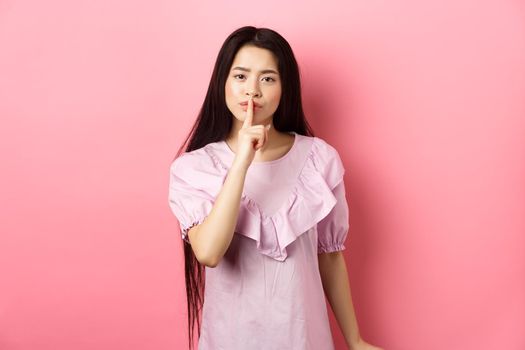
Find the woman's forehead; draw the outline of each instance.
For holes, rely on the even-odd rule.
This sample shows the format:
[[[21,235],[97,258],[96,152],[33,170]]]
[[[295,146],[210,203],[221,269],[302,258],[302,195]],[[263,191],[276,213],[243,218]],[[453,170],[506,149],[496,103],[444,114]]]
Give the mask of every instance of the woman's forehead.
[[[277,71],[277,61],[273,53],[269,50],[252,46],[243,46],[237,53],[232,64],[232,69],[240,67],[245,69],[240,70],[251,71],[256,70],[254,71],[270,70]]]

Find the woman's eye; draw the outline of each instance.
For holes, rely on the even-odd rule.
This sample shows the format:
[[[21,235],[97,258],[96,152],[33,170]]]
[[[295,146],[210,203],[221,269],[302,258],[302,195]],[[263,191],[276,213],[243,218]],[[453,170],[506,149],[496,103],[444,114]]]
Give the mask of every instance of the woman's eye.
[[[233,76],[235,77],[233,78],[239,79],[243,79],[245,78],[244,74],[238,74]],[[268,79],[270,79],[265,81],[269,82],[274,82],[275,80],[274,78],[270,77],[264,77],[263,80]]]

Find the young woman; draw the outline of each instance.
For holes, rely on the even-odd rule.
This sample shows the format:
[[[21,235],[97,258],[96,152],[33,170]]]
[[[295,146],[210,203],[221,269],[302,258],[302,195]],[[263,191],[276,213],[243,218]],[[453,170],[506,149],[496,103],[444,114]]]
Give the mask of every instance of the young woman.
[[[342,252],[349,227],[349,219],[343,176],[345,171],[337,150],[322,139],[314,136],[305,118],[302,107],[299,70],[290,45],[281,35],[271,29],[246,26],[235,31],[226,39],[219,52],[204,103],[191,133],[191,138],[185,152],[181,155],[181,148],[170,168],[169,204],[180,225],[184,248],[190,348],[193,348],[193,328],[197,321],[199,350],[296,349],[334,350],[325,300],[325,293],[351,350],[380,349],[365,342],[360,336],[352,303],[345,262]]]

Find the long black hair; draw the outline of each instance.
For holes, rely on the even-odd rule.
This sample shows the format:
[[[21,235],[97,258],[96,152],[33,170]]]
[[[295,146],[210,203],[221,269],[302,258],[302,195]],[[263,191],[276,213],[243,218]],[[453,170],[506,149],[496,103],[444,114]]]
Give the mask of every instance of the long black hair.
[[[175,159],[179,156],[186,145],[185,151],[189,152],[200,148],[212,142],[225,140],[229,134],[235,118],[226,105],[225,96],[225,84],[235,56],[239,49],[245,45],[251,45],[271,51],[276,56],[282,89],[279,105],[273,116],[273,126],[279,132],[289,132],[293,131],[300,135],[314,136],[312,129],[308,124],[303,111],[301,96],[301,89],[299,68],[289,43],[276,31],[266,28],[257,28],[253,26],[245,26],[236,30],[227,37],[218,54],[204,101],[196,120],[189,134],[179,149]],[[193,340],[195,321],[197,324],[198,334],[200,338],[200,312],[202,308],[204,293],[204,266],[198,262],[189,243],[183,241],[185,261],[185,272],[188,318],[188,326],[189,348],[193,350]]]

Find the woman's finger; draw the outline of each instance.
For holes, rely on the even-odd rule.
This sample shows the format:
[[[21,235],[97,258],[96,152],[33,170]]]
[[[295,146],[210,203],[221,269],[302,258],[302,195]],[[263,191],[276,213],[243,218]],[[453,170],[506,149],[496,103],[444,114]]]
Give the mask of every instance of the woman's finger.
[[[264,127],[263,130],[262,136],[259,139],[259,145],[258,150],[264,148],[268,141],[268,134],[269,126],[271,125],[268,125]]]
[[[252,126],[253,116],[253,96],[250,96],[248,101],[246,113],[244,122],[242,128],[247,128]]]
[[[264,141],[262,147],[265,147],[268,142],[268,135],[269,129],[271,126],[271,124],[267,124],[269,125],[265,126],[264,130],[265,136]]]

